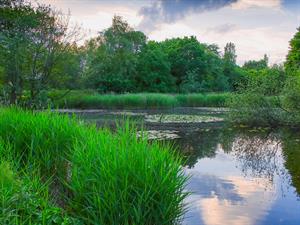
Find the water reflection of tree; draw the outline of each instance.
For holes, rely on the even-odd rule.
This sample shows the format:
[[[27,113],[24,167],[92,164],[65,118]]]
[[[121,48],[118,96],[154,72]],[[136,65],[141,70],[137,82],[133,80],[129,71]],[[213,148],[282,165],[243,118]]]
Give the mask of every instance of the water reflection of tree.
[[[248,132],[248,133],[239,134],[235,139],[233,145],[231,153],[235,155],[235,157],[239,162],[241,169],[245,176],[249,176],[254,177],[267,179],[272,184],[274,180],[275,175],[283,175],[285,172],[283,165],[281,142],[280,139],[276,133],[256,133],[252,134]]]
[[[178,145],[181,150],[186,158],[185,166],[192,168],[196,164],[199,159],[206,157],[211,158],[216,155],[217,146],[221,143],[222,147],[227,149],[231,149],[232,141],[234,133],[228,130],[224,129],[204,129],[196,132],[189,133],[185,134],[180,134],[182,137],[182,139],[176,141],[175,145]]]
[[[293,186],[295,187],[298,194],[300,197],[300,144],[299,135],[298,131],[297,133],[290,131],[286,131],[286,130],[282,132],[282,140],[283,156],[285,160],[285,166],[286,168],[289,172],[291,176],[291,181]]]
[[[192,168],[200,159],[205,157],[212,158],[216,156],[218,143],[226,153],[231,154],[237,159],[239,167],[245,176],[260,178],[266,179],[271,186],[273,184],[275,176],[278,176],[282,185],[291,182],[300,197],[300,138],[299,134],[292,131],[283,130],[277,131],[238,130],[217,129],[205,130],[206,129],[195,132],[184,134],[182,139],[176,141],[176,144],[186,157],[186,161],[185,166]]]
[[[299,134],[292,131],[282,130],[275,132],[268,132],[249,134],[249,132],[241,134],[235,138],[232,150],[232,154],[234,154],[239,161],[243,172],[246,176],[249,175],[253,177],[264,178],[269,180],[271,185],[272,184],[276,175],[280,178],[280,184],[282,189],[288,188],[287,184],[293,185],[296,189],[298,195],[300,195],[300,144],[297,140]]]

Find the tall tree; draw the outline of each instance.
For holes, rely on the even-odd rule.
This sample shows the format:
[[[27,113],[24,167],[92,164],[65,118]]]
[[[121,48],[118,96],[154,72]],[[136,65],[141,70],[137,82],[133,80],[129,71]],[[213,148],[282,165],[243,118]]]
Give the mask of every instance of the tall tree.
[[[266,54],[265,53],[263,59],[257,61],[255,60],[250,60],[244,63],[243,68],[247,70],[260,70],[268,68],[268,58]]]
[[[170,64],[167,55],[163,52],[161,47],[158,43],[151,41],[147,45],[141,52],[139,55],[137,67],[136,77],[136,81],[137,91],[156,92],[173,92],[176,90],[175,85],[175,80],[172,76],[170,72]]]
[[[199,83],[192,86],[199,87],[208,74],[208,71],[210,68],[207,62],[209,60],[207,52],[212,52],[206,45],[200,44],[196,37],[190,36],[192,37],[177,38],[169,39],[162,42],[161,45],[165,53],[167,53],[169,60],[171,64],[171,73],[175,80],[176,81],[177,91],[183,91],[183,83],[184,87],[188,87],[187,82],[195,82]],[[197,91],[201,91],[199,88]]]
[[[29,1],[21,0],[14,0],[10,1],[5,1],[1,8],[1,14],[0,50],[2,55],[1,60],[5,67],[6,83],[10,93],[10,101],[12,104],[18,102],[25,88],[30,90],[30,104],[34,104],[41,90],[46,88],[53,74],[52,70],[56,63],[60,61],[63,52],[71,38],[75,36],[76,31],[68,32],[68,19],[65,15],[50,8],[50,6],[42,5],[33,6]]]
[[[297,31],[293,38],[291,39],[290,44],[290,49],[286,59],[285,66],[286,69],[288,73],[294,73],[298,70],[300,70],[300,26],[297,30]]]
[[[5,1],[1,1],[0,14],[0,55],[1,65],[3,65],[4,75],[4,79],[7,89],[9,93],[9,100],[12,104],[16,103],[22,94],[24,81],[24,77],[22,73],[25,68],[25,57],[27,49],[26,47],[28,44],[28,39],[25,31],[31,29],[34,25],[34,21],[32,20],[32,16],[34,13],[29,3],[26,3],[22,0],[7,0]]]
[[[239,76],[235,69],[236,69],[236,57],[237,59],[236,51],[234,43],[230,42],[228,43],[227,43],[224,49],[223,64],[223,72],[225,77],[227,77],[229,88],[229,89],[233,90],[235,89],[237,84],[236,84],[239,78]]]
[[[83,78],[83,73],[85,62],[84,64],[85,56],[85,51],[84,47],[78,47],[76,43],[66,44],[64,51],[60,53],[60,57],[64,60],[60,60],[52,67],[52,74],[49,81],[49,87],[55,88],[72,89],[78,89],[82,88]]]
[[[223,61],[224,59],[224,64],[227,64],[231,66],[234,65],[236,65],[236,60],[237,54],[236,56],[236,51],[234,43],[230,42],[228,43],[227,43],[224,49],[224,54]]]
[[[128,23],[118,16],[114,16],[111,27],[101,32],[99,36],[88,44],[88,52],[92,54],[88,56],[87,68],[87,84],[104,92],[111,91],[119,93],[122,92],[131,91],[133,87],[134,74],[136,73],[137,56],[146,43],[146,36],[141,32],[133,30],[128,24]]]

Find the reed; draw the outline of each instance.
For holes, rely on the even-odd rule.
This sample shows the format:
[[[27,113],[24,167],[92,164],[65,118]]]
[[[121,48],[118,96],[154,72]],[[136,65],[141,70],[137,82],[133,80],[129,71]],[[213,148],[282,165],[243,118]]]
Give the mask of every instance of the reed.
[[[183,201],[187,194],[184,190],[187,179],[182,170],[180,157],[168,146],[153,142],[149,143],[146,136],[142,138],[137,138],[135,128],[127,122],[115,132],[105,129],[99,130],[92,126],[88,126],[74,118],[70,118],[48,112],[30,112],[15,108],[0,109],[0,170],[0,183],[2,178],[10,185],[2,185],[2,203],[7,213],[0,214],[0,218],[7,224],[54,224],[52,220],[57,217],[58,221],[66,221],[73,225],[75,220],[81,224],[176,224],[180,219],[185,209]],[[61,205],[59,199],[55,199],[53,193],[63,199]],[[26,214],[32,209],[34,215]],[[16,213],[16,215],[6,217],[10,213]],[[18,211],[25,206],[26,210]],[[27,206],[31,201],[35,204]],[[7,192],[7,187],[13,188]],[[4,193],[11,193],[6,196]],[[19,195],[15,193],[25,193]],[[44,218],[41,223],[40,218]],[[11,203],[13,199],[17,200]]]
[[[81,91],[72,91],[63,97],[56,101],[54,97],[52,97],[55,106],[61,108],[70,108],[93,109],[116,109],[145,108],[143,109],[152,108],[162,108],[185,107],[224,107],[226,100],[230,97],[230,93],[215,93],[203,94],[199,93],[195,94],[172,94],[150,93],[124,94],[103,94],[103,95],[96,93]],[[50,96],[54,96],[51,93]]]
[[[184,210],[183,201],[186,195],[184,188],[187,179],[181,168],[181,162],[180,158],[171,154],[169,146],[164,147],[155,142],[150,145],[146,138],[137,139],[135,131],[127,122],[124,127],[118,129],[116,135],[112,135],[109,130],[103,130],[100,135],[95,135],[96,131],[88,133],[86,137],[86,142],[83,146],[80,142],[75,148],[74,154],[72,159],[73,165],[71,186],[74,196],[72,204],[75,214],[80,216],[86,223],[94,224],[178,224]]]
[[[17,172],[16,168],[20,168],[18,165],[18,161],[8,161],[11,157],[10,152],[10,145],[5,145],[0,141],[0,219],[0,224],[10,225],[23,224],[40,224],[44,225],[53,224],[65,224],[67,225],[76,224],[77,220],[66,215],[63,209],[55,206],[51,200],[48,190],[48,183],[42,182],[40,176],[36,176],[37,174],[29,173],[26,168],[21,168],[23,169]]]

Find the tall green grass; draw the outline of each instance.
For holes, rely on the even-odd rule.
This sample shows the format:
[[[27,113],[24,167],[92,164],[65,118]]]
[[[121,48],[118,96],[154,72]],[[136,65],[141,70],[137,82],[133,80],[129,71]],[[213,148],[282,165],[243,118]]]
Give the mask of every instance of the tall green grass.
[[[24,171],[26,171],[25,167],[18,172],[16,169],[18,162],[14,161],[9,161],[11,158],[11,149],[9,145],[5,145],[0,141],[0,210],[0,224],[10,225],[23,224],[70,224],[74,224],[77,220],[67,216],[62,209],[55,206],[51,202],[47,183],[42,182],[39,176],[37,176],[31,171],[30,175]]]
[[[186,180],[180,166],[180,159],[171,155],[169,147],[163,147],[155,142],[149,145],[146,139],[137,139],[134,131],[128,124],[123,128],[119,128],[116,135],[111,135],[110,131],[102,131],[102,135],[97,136],[93,131],[86,136],[86,142],[83,146],[80,144],[75,147],[73,158],[73,165],[71,186],[74,194],[73,204],[75,213],[81,216],[85,221],[91,224],[158,224],[176,224],[183,212],[183,200],[186,195],[183,191]]]
[[[3,185],[1,196],[9,196],[1,199],[6,211],[0,215],[0,221],[7,221],[3,224],[56,224],[53,220],[57,217],[58,225],[65,221],[75,225],[75,221],[86,224],[174,224],[179,221],[185,208],[183,201],[186,195],[184,188],[187,179],[181,168],[181,159],[168,147],[155,142],[150,144],[146,138],[137,138],[135,129],[127,123],[114,133],[106,129],[98,130],[92,126],[88,127],[76,120],[48,112],[36,113],[13,108],[0,109],[0,170],[0,181],[5,180],[9,185]],[[31,209],[34,215],[29,214],[22,217],[24,203],[26,208]],[[16,195],[16,193],[24,193],[19,189],[24,187],[25,196]],[[63,199],[62,204],[56,199],[54,195]],[[7,191],[7,187],[15,187],[11,190]],[[27,203],[35,202],[27,207]],[[16,216],[7,217],[11,213]],[[12,193],[7,195],[2,194],[6,192]],[[24,201],[23,196],[29,197]],[[16,199],[14,203],[9,202]]]
[[[52,99],[56,107],[64,108],[68,108],[97,109],[112,109],[117,108],[121,109],[126,108],[161,108],[184,107],[223,107],[226,101],[230,95],[229,93],[221,93],[199,94],[169,94],[149,93],[127,94],[121,94],[117,95],[111,94],[105,94],[101,95],[97,93],[81,91],[72,91],[65,96],[61,98],[57,97],[59,92],[57,90],[54,94],[50,92],[49,95]]]
[[[231,94],[229,93],[212,93],[208,94],[183,94],[177,95],[175,96],[178,102],[178,105],[188,107],[224,107],[227,100],[230,98]]]
[[[48,112],[42,113],[36,113],[15,108],[8,109],[0,109],[0,136],[5,143],[10,143],[11,147],[10,151],[14,160],[20,161],[20,166],[29,166],[35,169],[38,168],[41,174],[48,177],[53,176],[58,178],[65,179],[67,172],[67,168],[68,158],[72,151],[74,142],[78,139],[82,139],[81,133],[75,120],[70,120],[67,116],[62,116]]]

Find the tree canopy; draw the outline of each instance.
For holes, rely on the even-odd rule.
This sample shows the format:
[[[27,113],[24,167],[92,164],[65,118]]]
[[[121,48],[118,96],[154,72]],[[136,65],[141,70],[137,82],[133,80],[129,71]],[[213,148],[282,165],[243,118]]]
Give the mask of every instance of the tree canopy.
[[[231,42],[227,43],[223,51],[215,44],[202,43],[194,36],[168,39],[159,42],[149,41],[144,33],[133,28],[121,16],[114,16],[110,27],[99,32],[97,37],[87,40],[85,44],[79,47],[74,40],[78,35],[75,30],[69,27],[69,17],[45,5],[32,5],[28,0],[2,0],[1,4],[0,23],[0,86],[2,90],[2,99],[5,92],[10,103],[16,103],[24,101],[24,92],[30,104],[35,104],[43,91],[53,88],[68,89],[94,89],[101,93],[150,92],[167,92],[172,93],[181,92],[185,93],[239,91],[254,84],[267,84],[266,91],[269,95],[279,93],[278,88],[282,88],[281,82],[285,82],[285,70],[292,74],[300,68],[300,27],[290,42],[290,48],[284,68],[280,66],[269,67],[267,54],[260,60],[248,60],[241,68],[237,63],[236,45]]]
[[[1,55],[0,59],[4,74],[4,80],[9,96],[9,101],[12,103],[20,102],[24,90],[30,90],[30,104],[34,104],[41,91],[49,86],[49,83],[55,79],[53,69],[62,58],[63,54],[68,47],[71,46],[70,37],[75,36],[68,32],[68,18],[62,14],[52,9],[50,6],[42,5],[33,6],[29,1],[21,0],[13,0],[1,2],[1,19],[0,25],[1,29],[0,36],[0,51]]]
[[[290,49],[288,54],[286,60],[285,66],[287,71],[291,73],[295,72],[298,70],[300,70],[300,26],[297,30],[296,34],[294,36],[291,40],[290,43]]]

